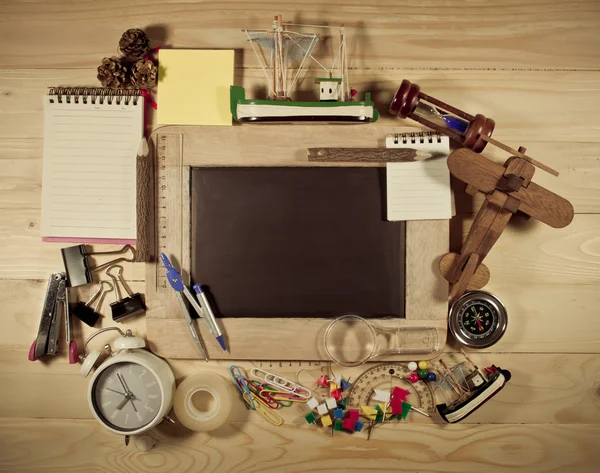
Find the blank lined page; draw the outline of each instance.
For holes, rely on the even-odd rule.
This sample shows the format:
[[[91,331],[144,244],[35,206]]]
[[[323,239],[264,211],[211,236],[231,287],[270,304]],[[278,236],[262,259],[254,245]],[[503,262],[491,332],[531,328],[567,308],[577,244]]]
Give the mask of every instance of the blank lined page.
[[[386,167],[387,197],[387,221],[395,221],[449,219],[452,215],[452,197],[450,183],[450,175],[447,165],[447,158],[449,151],[449,138],[433,134],[417,135],[398,135],[388,138],[386,143],[388,148],[411,148],[440,154],[440,156],[416,162],[405,162],[387,163]]]
[[[44,240],[55,241],[134,241],[136,237],[136,157],[143,132],[143,98],[136,98],[137,105],[131,97],[128,105],[122,97],[121,104],[104,102],[91,103],[91,97],[87,97],[87,103],[73,103],[67,103],[64,96],[60,104],[57,96],[44,96],[44,107],[45,112],[41,231]]]

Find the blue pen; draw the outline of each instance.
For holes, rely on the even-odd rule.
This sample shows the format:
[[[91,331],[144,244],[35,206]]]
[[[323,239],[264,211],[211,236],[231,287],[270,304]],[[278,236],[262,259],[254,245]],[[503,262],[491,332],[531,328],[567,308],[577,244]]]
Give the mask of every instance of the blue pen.
[[[182,294],[186,296],[190,304],[198,314],[201,319],[205,322],[216,337],[221,347],[226,350],[221,332],[215,333],[212,326],[218,327],[209,305],[208,307],[213,320],[212,323],[206,315],[208,311],[203,310],[188,288],[184,285],[180,274],[171,264],[167,256],[161,252],[161,260],[167,271],[166,276],[171,287],[176,291],[176,295],[182,308],[188,329],[193,338],[196,345],[204,357],[208,362],[208,356],[202,344],[197,328],[189,310],[185,303]]]
[[[200,284],[196,284],[192,287],[196,293],[196,296],[201,307],[203,311],[202,317],[217,340],[224,351],[227,351],[222,332],[218,324],[208,300],[206,296],[202,290]]]

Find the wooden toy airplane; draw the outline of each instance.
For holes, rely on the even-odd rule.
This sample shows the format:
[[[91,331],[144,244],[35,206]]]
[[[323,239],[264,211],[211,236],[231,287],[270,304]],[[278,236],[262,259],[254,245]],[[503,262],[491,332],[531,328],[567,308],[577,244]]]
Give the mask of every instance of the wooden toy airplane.
[[[535,171],[534,165],[520,157],[512,156],[501,166],[466,148],[453,151],[448,158],[448,166],[451,174],[467,184],[466,192],[474,196],[478,191],[486,194],[484,202],[476,215],[470,230],[465,240],[460,254],[450,253],[444,256],[439,264],[443,275],[453,286],[450,295],[451,302],[463,295],[465,291],[479,289],[484,286],[489,278],[489,272],[482,262],[504,230],[513,214],[518,211],[556,228],[566,227],[574,218],[574,209],[570,202],[533,182],[532,178]],[[525,148],[519,147],[519,154],[525,153]]]

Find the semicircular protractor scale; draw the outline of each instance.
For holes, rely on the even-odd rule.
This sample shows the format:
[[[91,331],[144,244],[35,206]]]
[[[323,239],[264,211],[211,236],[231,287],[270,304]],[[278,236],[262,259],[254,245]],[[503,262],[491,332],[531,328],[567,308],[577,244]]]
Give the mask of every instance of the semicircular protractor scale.
[[[428,413],[435,413],[435,405],[433,392],[429,384],[422,380],[412,384],[409,379],[410,371],[406,364],[394,363],[387,363],[374,366],[363,373],[354,381],[348,399],[348,406],[356,407],[367,406],[375,406],[378,402],[374,400],[375,389],[390,392],[392,391],[393,387],[398,386],[410,392],[406,400],[411,405]]]

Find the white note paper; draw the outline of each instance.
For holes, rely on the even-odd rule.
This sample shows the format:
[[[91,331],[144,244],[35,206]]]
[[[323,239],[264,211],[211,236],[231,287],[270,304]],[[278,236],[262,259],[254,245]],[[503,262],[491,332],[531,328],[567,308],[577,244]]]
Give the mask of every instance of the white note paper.
[[[68,104],[64,96],[60,104],[57,96],[44,96],[44,142],[41,233],[45,240],[60,241],[102,242],[136,240],[136,156],[143,133],[143,98],[129,99],[126,105],[124,97],[118,105],[114,97],[111,105],[107,101],[92,103],[91,97]]]
[[[394,221],[451,219],[453,212],[453,207],[450,183],[450,175],[447,165],[447,157],[449,150],[449,141],[447,137],[431,134],[427,134],[424,140],[407,135],[400,135],[393,139],[387,138],[387,148],[411,148],[440,154],[440,156],[414,162],[403,162],[387,163],[386,167],[387,221]]]

